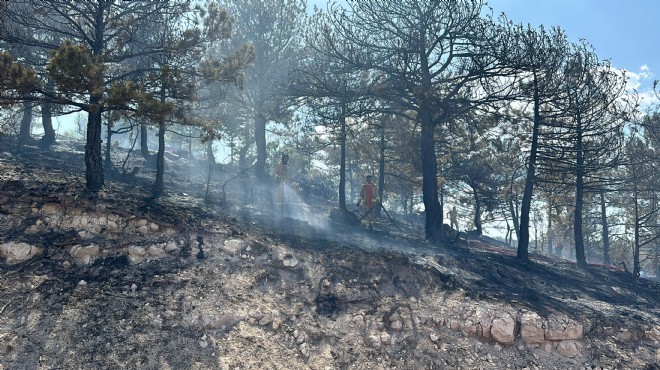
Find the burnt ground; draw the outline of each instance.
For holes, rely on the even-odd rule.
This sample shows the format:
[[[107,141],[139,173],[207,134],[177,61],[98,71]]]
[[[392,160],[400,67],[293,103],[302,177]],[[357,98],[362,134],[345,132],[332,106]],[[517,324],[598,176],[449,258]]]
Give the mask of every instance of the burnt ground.
[[[519,264],[513,249],[483,240],[461,240],[451,245],[430,245],[408,227],[402,232],[383,221],[377,233],[332,219],[327,201],[311,200],[310,210],[325,223],[319,229],[297,219],[277,217],[273,212],[239,202],[227,202],[219,190],[229,177],[216,176],[206,203],[205,173],[197,177],[176,172],[178,167],[189,168],[190,164],[171,163],[164,197],[151,199],[152,172],[142,169],[137,176],[127,176],[118,171],[108,173],[105,189],[95,194],[84,192],[83,154],[67,145],[46,153],[29,147],[21,153],[0,150],[0,192],[5,202],[0,206],[1,242],[16,241],[44,247],[45,252],[17,265],[0,264],[0,369],[95,368],[201,368],[496,368],[582,368],[599,364],[628,369],[627,364],[650,369],[660,366],[657,344],[641,351],[639,341],[591,348],[590,362],[541,357],[513,346],[509,349],[467,340],[453,332],[435,328],[446,344],[431,340],[414,318],[403,322],[413,330],[392,347],[358,346],[349,340],[352,332],[338,324],[346,315],[363,317],[369,329],[368,316],[384,317],[379,330],[388,330],[387,318],[394,314],[413,317],[413,307],[432,300],[429,296],[442,293],[445,300],[458,295],[479,305],[492,304],[537,312],[544,316],[562,314],[584,323],[585,336],[602,340],[616,330],[627,328],[634,333],[660,323],[660,283],[643,279],[633,281],[628,273],[597,266],[582,270],[570,262],[532,253],[531,263]],[[28,207],[53,202],[81,210],[102,209],[128,218],[143,217],[182,233],[207,233],[210,227],[222,227],[227,237],[251,240],[251,251],[231,258],[208,246],[205,255],[190,256],[183,250],[176,256],[133,265],[125,253],[111,253],[88,266],[65,265],[71,245],[94,242],[114,251],[141,242],[134,237],[103,233],[84,240],[73,230],[49,229],[33,235],[23,231],[35,221]],[[274,264],[273,245],[284,247],[302,263],[296,269]],[[462,363],[473,356],[484,358],[477,366]],[[18,221],[11,217],[22,213],[27,216]]]

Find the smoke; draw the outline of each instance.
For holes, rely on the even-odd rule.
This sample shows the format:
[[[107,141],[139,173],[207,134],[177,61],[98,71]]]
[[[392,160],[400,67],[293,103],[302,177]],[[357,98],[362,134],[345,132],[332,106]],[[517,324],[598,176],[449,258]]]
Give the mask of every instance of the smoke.
[[[276,211],[283,217],[289,217],[306,223],[315,228],[323,230],[327,230],[329,226],[327,222],[318,212],[314,212],[310,207],[300,196],[296,191],[287,184],[281,184],[276,191],[275,200],[276,198]]]

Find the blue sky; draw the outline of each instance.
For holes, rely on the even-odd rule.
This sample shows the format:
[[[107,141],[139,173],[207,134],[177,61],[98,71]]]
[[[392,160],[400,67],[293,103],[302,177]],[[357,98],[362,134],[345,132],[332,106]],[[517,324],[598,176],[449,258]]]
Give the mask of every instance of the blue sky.
[[[490,0],[486,0],[496,16],[503,12],[507,14],[507,18],[517,23],[530,24],[536,27],[542,24],[546,27],[559,26],[564,30],[571,41],[579,41],[582,37],[592,44],[601,59],[610,59],[614,67],[627,70],[630,78],[629,86],[638,90],[647,99],[652,100],[651,90],[654,79],[660,79],[660,5],[660,0]],[[310,6],[315,4],[325,10],[327,0],[308,0]]]
[[[503,12],[514,22],[538,26],[542,24],[547,27],[558,26],[564,29],[571,42],[583,38],[592,44],[601,59],[610,59],[614,67],[628,70],[632,86],[638,88],[641,92],[648,91],[652,86],[653,81],[660,72],[660,28],[657,24],[660,19],[660,1],[653,0],[488,0],[489,5],[496,16]]]

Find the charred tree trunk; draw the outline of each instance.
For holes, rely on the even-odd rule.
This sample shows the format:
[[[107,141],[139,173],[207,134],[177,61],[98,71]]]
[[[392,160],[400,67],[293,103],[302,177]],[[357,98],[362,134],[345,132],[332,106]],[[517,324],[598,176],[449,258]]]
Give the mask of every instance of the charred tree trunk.
[[[574,227],[575,249],[577,265],[581,267],[587,267],[585,253],[583,229],[583,217],[584,189],[584,163],[583,140],[583,135],[581,127],[581,121],[580,117],[577,117],[577,126],[576,130],[577,135],[576,148],[576,198],[574,220]]]
[[[511,213],[514,230],[515,233],[518,241],[520,240],[519,231],[520,230],[519,217],[516,206],[515,205],[512,196],[511,196],[508,201],[509,211]]]
[[[535,71],[533,82],[534,117],[532,137],[531,148],[524,191],[521,208],[520,221],[518,236],[519,238],[518,242],[517,257],[521,261],[525,262],[529,261],[529,227],[533,187],[535,183],[535,174],[538,145],[539,132],[541,124],[539,90],[537,77]]]
[[[384,201],[383,197],[384,193],[385,164],[385,122],[383,122],[380,128],[379,157],[379,176],[378,185],[379,197],[382,203]],[[382,207],[377,207],[375,210],[376,215],[379,219],[381,217],[381,213]]]
[[[654,265],[655,267],[655,276],[657,281],[660,281],[660,242],[656,242],[655,253]]]
[[[41,105],[41,111],[42,125],[44,130],[44,134],[40,141],[40,147],[46,149],[53,145],[55,141],[55,131],[52,124],[52,116],[53,104],[46,98]],[[47,88],[49,92],[54,90],[53,83],[49,81],[47,84]]]
[[[33,104],[30,100],[23,103],[23,113],[20,125],[18,139],[19,147],[28,144],[32,141],[31,134],[32,112],[33,108]]]
[[[443,211],[438,200],[437,177],[437,159],[435,151],[435,123],[432,109],[431,96],[432,89],[431,70],[427,56],[424,50],[426,50],[426,39],[425,30],[422,28],[418,38],[420,54],[421,89],[420,104],[417,112],[419,121],[421,128],[421,153],[423,185],[422,183],[423,200],[425,211],[426,220],[425,225],[425,237],[431,241],[442,242],[446,237],[441,234]]]
[[[165,136],[166,128],[165,121],[166,117],[161,113],[158,118],[158,150],[156,158],[156,180],[154,190],[154,197],[159,197],[164,192],[164,163],[165,141]],[[163,85],[160,91],[160,102],[165,104],[166,98],[166,93],[165,81],[162,81]]]
[[[89,191],[98,191],[103,187],[104,179],[104,175],[102,153],[102,140],[101,136],[102,128],[102,115],[103,109],[101,104],[103,96],[98,92],[103,85],[103,81],[100,81],[98,86],[92,87],[89,101],[88,116],[85,151],[86,177],[86,186]],[[94,41],[92,47],[92,53],[94,57],[100,57],[104,49],[104,36],[103,31],[105,27],[104,20],[105,10],[111,6],[107,3],[99,4],[100,6],[96,9],[96,13],[93,15],[95,19]]]
[[[209,139],[206,144],[206,155],[208,163],[211,168],[216,164],[216,160],[213,149],[213,140]]]
[[[548,254],[551,255],[553,254],[554,231],[552,229],[552,213],[553,203],[554,203],[551,199],[548,204],[548,211],[547,215],[548,219],[547,240],[548,246]]]
[[[602,189],[600,193],[601,217],[602,229],[603,251],[603,263],[607,265],[611,264],[609,249],[609,229],[606,212],[605,193]]]
[[[97,191],[101,189],[104,182],[104,177],[102,153],[102,141],[101,137],[102,125],[102,112],[99,103],[102,97],[95,95],[90,98],[90,110],[88,114],[87,132],[85,150],[86,178],[86,186],[89,191]]]
[[[165,125],[164,118],[161,118],[159,124],[158,139],[159,143],[158,150],[156,158],[156,180],[154,193],[155,198],[163,194],[164,188],[164,162],[165,140]]]
[[[430,109],[425,109],[420,112],[422,117],[421,134],[421,150],[423,178],[423,201],[425,208],[426,217],[425,228],[425,237],[430,240],[435,241],[442,241],[441,229],[442,221],[442,210],[438,199],[437,182],[437,162],[435,154],[434,135],[434,125],[431,120]]]
[[[339,206],[341,210],[345,211],[347,210],[346,205],[346,130],[345,105],[342,105],[342,113],[340,119],[340,131],[341,129],[340,138],[340,168],[339,191]]]
[[[148,144],[148,128],[147,124],[141,122],[140,127],[140,151],[143,158],[149,163],[151,163],[153,158],[149,151]]]
[[[640,273],[640,226],[641,221],[640,219],[639,208],[638,179],[636,175],[633,175],[633,190],[634,222],[634,234],[633,257],[633,270],[632,272],[633,280],[637,279]]]
[[[481,212],[481,204],[480,199],[478,195],[478,191],[476,186],[473,186],[473,195],[475,203],[474,216],[474,223],[476,231],[478,236],[482,235],[482,226],[480,218]]]
[[[262,114],[258,114],[255,118],[255,140],[257,148],[257,160],[255,166],[255,174],[258,180],[262,180],[262,181],[266,179],[266,159],[267,155],[266,146],[266,119]]]
[[[111,121],[108,121],[107,126],[106,139],[105,160],[105,169],[109,171],[112,167],[111,152],[111,144],[112,146],[111,139],[113,133]]]

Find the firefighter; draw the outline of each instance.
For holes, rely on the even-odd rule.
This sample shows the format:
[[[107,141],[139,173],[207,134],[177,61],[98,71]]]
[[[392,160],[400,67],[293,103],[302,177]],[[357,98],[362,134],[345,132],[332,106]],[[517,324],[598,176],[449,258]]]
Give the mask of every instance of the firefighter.
[[[373,229],[373,226],[376,222],[375,218],[375,214],[374,210],[380,202],[378,190],[377,186],[373,182],[373,176],[369,175],[366,178],[366,183],[362,187],[358,200],[357,204],[358,208],[362,202],[364,211],[364,215],[362,219],[362,225],[369,229]]]
[[[452,228],[457,231],[459,231],[457,217],[457,210],[455,206],[450,211],[448,214],[450,219],[451,227]]]
[[[288,162],[289,158],[288,154],[282,154],[281,162],[277,164],[275,171],[275,176],[278,182],[278,184],[281,183],[287,183],[288,181]]]

